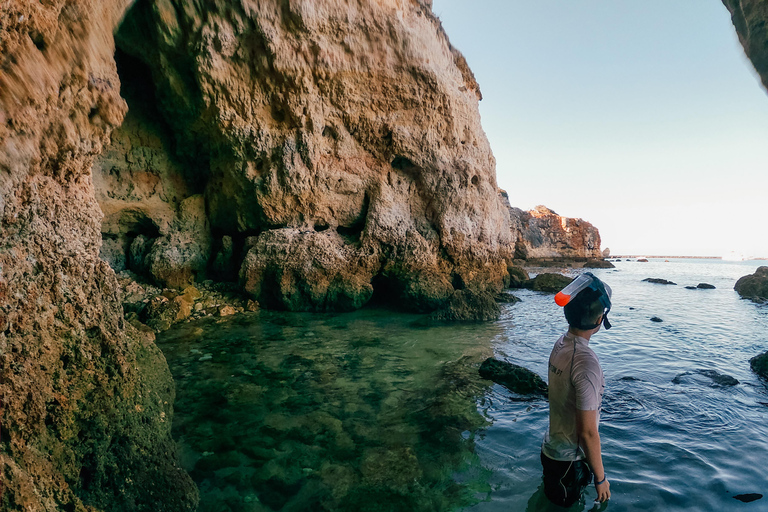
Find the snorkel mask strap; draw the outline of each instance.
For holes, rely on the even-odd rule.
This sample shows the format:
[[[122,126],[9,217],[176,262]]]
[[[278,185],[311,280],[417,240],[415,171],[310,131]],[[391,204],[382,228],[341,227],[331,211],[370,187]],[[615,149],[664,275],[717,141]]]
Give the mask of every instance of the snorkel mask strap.
[[[604,326],[605,329],[607,330],[611,329],[611,324],[608,319],[607,314],[609,313],[605,312],[603,316],[603,320],[602,322]]]

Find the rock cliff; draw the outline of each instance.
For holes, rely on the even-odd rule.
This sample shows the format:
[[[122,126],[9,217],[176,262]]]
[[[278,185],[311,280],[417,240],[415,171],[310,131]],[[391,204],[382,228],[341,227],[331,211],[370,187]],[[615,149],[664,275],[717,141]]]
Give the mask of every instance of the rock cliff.
[[[761,78],[764,86],[768,89],[768,4],[763,0],[723,0],[724,5],[730,10],[733,23],[741,43]]]
[[[174,388],[164,359],[148,334],[125,323],[115,274],[109,266],[133,269],[163,285],[181,288],[203,278],[237,279],[248,292],[268,305],[297,310],[353,309],[375,296],[411,309],[430,310],[446,303],[456,289],[497,291],[506,278],[511,236],[507,212],[497,197],[493,158],[478,117],[479,88],[461,55],[450,44],[428,2],[412,0],[378,2],[245,0],[238,2],[152,0],[51,0],[43,3],[11,0],[0,5],[0,346],[3,510],[187,510],[196,507],[197,492],[188,476],[178,469],[170,429]]]
[[[501,196],[507,207],[509,213],[511,229],[514,246],[514,258],[526,260],[546,259],[571,260],[602,259],[602,253],[600,247],[600,237],[598,229],[588,222],[581,219],[568,218],[560,216],[552,210],[544,206],[537,206],[534,210],[526,211],[510,206],[506,192],[501,191]]]
[[[167,1],[137,1],[117,33],[118,67],[125,69],[124,94],[131,109],[124,125],[114,133],[112,146],[95,166],[96,183],[105,218],[103,255],[114,264],[142,272],[160,284],[179,287],[211,275],[239,280],[247,292],[268,306],[296,310],[345,310],[362,306],[375,294],[386,301],[421,311],[440,307],[456,289],[498,290],[505,279],[510,243],[508,215],[496,195],[495,164],[478,115],[479,88],[460,53],[453,48],[427,3],[418,1],[358,2],[252,2],[185,4]]]
[[[129,2],[125,1],[52,1],[46,2],[3,2],[0,10],[0,427],[3,444],[0,454],[0,510],[50,511],[57,510],[189,510],[195,507],[197,491],[188,476],[177,468],[170,431],[174,387],[165,360],[148,336],[124,325],[115,274],[99,257],[101,213],[95,198],[90,173],[91,162],[109,140],[109,133],[121,123],[125,110],[114,62],[113,31]]]

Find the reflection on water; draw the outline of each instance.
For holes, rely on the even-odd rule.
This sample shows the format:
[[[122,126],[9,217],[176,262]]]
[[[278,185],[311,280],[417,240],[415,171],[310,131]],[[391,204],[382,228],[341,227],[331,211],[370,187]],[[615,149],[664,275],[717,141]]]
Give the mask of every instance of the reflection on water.
[[[544,376],[551,346],[567,326],[551,296],[522,290],[522,303],[502,306],[502,320],[487,324],[423,328],[414,323],[419,317],[375,310],[339,315],[264,313],[225,320],[193,323],[163,334],[158,341],[178,382],[174,434],[182,449],[183,465],[201,489],[201,511],[409,511],[538,512],[563,509],[549,505],[541,490],[540,443],[547,424],[548,408],[545,400],[521,401],[501,387],[479,380],[476,367],[493,352]],[[749,371],[749,358],[767,349],[768,307],[741,300],[732,289],[736,278],[753,272],[756,265],[680,261],[618,264],[618,269],[593,271],[613,287],[612,330],[597,333],[591,342],[605,370],[606,386],[601,424],[604,459],[613,495],[609,505],[594,508],[592,488],[572,510],[657,511],[768,510],[768,497],[745,505],[733,497],[740,494],[766,493],[765,462],[768,447],[768,395],[765,384]],[[676,281],[680,286],[663,286],[642,282],[648,276]],[[716,290],[686,290],[684,284],[714,283]],[[650,322],[652,316],[662,317],[663,323]]]
[[[374,510],[389,511],[448,510],[476,502],[488,493],[487,473],[473,456],[474,433],[488,422],[476,406],[488,384],[477,376],[478,363],[491,354],[491,342],[499,328],[491,324],[462,327],[409,328],[417,317],[381,311],[363,311],[337,316],[264,312],[225,320],[191,323],[158,337],[177,383],[174,435],[180,444],[183,464],[201,489],[201,511],[335,510],[344,511]]]

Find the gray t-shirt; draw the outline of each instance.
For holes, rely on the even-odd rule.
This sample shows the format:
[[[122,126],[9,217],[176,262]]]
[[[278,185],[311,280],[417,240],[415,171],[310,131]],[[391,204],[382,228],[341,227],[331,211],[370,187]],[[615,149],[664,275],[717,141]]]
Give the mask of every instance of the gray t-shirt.
[[[568,332],[555,343],[549,359],[548,381],[549,389],[549,404],[550,410],[548,431],[545,435],[542,450],[547,457],[556,460],[580,460],[585,457],[583,451],[579,446],[575,420],[576,410],[598,410],[598,423],[605,382],[603,373],[596,355],[588,345],[589,341]]]

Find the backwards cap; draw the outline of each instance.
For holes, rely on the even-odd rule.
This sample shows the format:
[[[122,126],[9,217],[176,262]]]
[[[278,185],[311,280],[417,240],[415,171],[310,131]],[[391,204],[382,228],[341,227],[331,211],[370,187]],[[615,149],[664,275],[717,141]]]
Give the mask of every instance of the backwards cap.
[[[612,291],[610,287],[590,272],[585,272],[575,279],[568,285],[555,295],[555,301],[559,306],[564,307],[582,291],[586,289],[591,289],[599,294],[598,299],[604,308],[603,319],[603,323],[606,329],[610,329],[611,325],[607,318],[607,315],[611,308],[611,299]],[[598,327],[597,324],[590,328]]]

